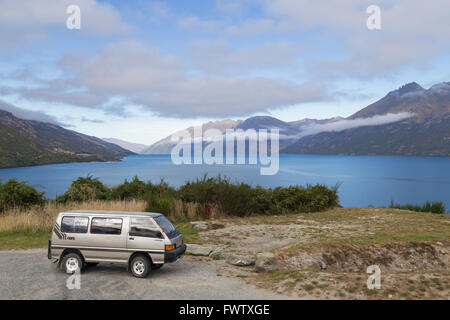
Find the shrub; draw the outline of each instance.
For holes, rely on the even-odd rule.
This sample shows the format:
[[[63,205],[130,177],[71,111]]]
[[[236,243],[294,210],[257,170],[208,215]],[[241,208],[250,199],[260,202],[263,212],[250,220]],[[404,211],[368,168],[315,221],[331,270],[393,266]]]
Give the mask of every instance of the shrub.
[[[110,196],[112,200],[135,199],[145,199],[147,194],[152,194],[161,196],[165,195],[169,195],[173,196],[175,193],[175,189],[171,187],[162,179],[159,184],[154,184],[151,182],[144,183],[136,175],[130,183],[126,179],[123,183],[112,188]]]
[[[167,215],[171,212],[173,201],[174,203],[174,198],[168,194],[164,195],[159,195],[151,193],[149,193],[145,195],[145,199],[144,199],[147,203],[146,211],[150,212],[154,212],[161,213],[165,215]]]
[[[34,205],[43,205],[45,201],[44,198],[44,192],[39,192],[33,187],[26,184],[25,182],[19,181],[16,179],[10,179],[2,185],[0,181],[0,212],[3,212],[8,209],[17,207],[27,209]]]
[[[306,188],[298,186],[282,187],[278,187],[274,189],[266,189],[260,186],[254,187],[244,183],[231,183],[229,179],[224,179],[219,176],[215,178],[208,178],[205,176],[192,182],[186,182],[179,190],[178,195],[182,201],[198,203],[204,211],[202,215],[208,217],[211,206],[217,205],[223,213],[228,215],[243,216],[254,213],[259,214],[275,214],[319,211],[334,207],[339,204],[337,192],[338,186],[330,189],[322,185],[308,186]]]
[[[441,202],[431,202],[431,204],[428,200],[424,205],[420,206],[421,205],[404,204],[406,205],[395,204],[392,200],[389,207],[390,208],[401,209],[413,211],[418,212],[422,212],[433,213],[442,214],[446,213],[446,209],[443,203]]]
[[[139,180],[136,175],[130,183],[125,179],[124,183],[112,188],[111,193],[111,198],[117,200],[139,199],[143,197],[146,192],[148,188],[145,182]]]
[[[92,176],[85,177],[80,177],[74,181],[64,195],[56,199],[61,202],[65,202],[70,201],[77,202],[97,200],[105,200],[109,198],[110,190],[101,182],[96,178],[92,178]]]

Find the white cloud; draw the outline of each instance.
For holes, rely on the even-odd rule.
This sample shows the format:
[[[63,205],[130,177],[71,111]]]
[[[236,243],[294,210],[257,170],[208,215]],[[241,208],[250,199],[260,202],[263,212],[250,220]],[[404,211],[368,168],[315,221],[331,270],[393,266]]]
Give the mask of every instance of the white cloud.
[[[359,127],[366,126],[375,126],[387,124],[404,120],[410,118],[414,116],[414,114],[406,112],[394,114],[377,115],[372,117],[366,118],[359,118],[347,120],[340,120],[323,124],[314,124],[303,126],[300,134],[294,137],[301,138],[306,136],[313,135],[323,132],[338,132]]]
[[[330,76],[332,74],[361,78],[382,77],[387,75],[387,71],[392,71],[396,68],[420,64],[425,60],[446,52],[450,49],[450,43],[447,38],[450,33],[450,2],[446,0],[437,0],[426,2],[419,0],[402,1],[380,0],[375,3],[381,8],[382,29],[378,31],[371,31],[366,28],[366,8],[370,5],[374,4],[373,0],[317,0],[313,1],[303,0],[272,0],[264,2],[267,16],[277,20],[276,29],[281,33],[299,33],[314,30],[322,30],[320,35],[340,44],[341,48],[340,52],[344,59],[337,55],[333,58],[319,61],[311,68],[314,73]]]
[[[62,126],[68,126],[60,122],[55,117],[48,114],[42,111],[36,111],[17,107],[7,102],[0,100],[0,110],[8,111],[17,117],[26,120],[33,120],[50,123]]]
[[[96,56],[65,56],[59,64],[71,77],[43,83],[38,89],[21,88],[20,93],[24,98],[72,104],[80,106],[106,108],[111,98],[122,97],[124,104],[137,104],[158,114],[174,117],[209,117],[240,116],[310,101],[319,101],[329,98],[325,88],[317,84],[306,82],[300,84],[293,81],[276,77],[239,77],[227,75],[210,75],[204,76],[191,74],[190,69],[177,57],[163,54],[153,48],[148,47],[136,40],[129,40],[105,46]]]
[[[219,30],[223,25],[223,22],[215,20],[210,20],[200,19],[199,17],[195,16],[188,16],[186,17],[182,17],[178,22],[178,27],[185,29],[196,29],[196,31],[205,32],[215,32]]]
[[[209,40],[195,41],[191,42],[188,52],[188,56],[196,68],[207,74],[229,74],[238,75],[247,74],[250,72],[266,72],[272,70],[284,70],[299,69],[298,57],[306,50],[305,45],[283,41],[279,42],[269,42],[237,49],[233,48],[232,44],[228,41],[222,39],[220,40]]]
[[[104,36],[105,35],[121,35],[126,34],[132,31],[133,27],[121,20],[120,14],[114,7],[109,4],[92,0],[24,0],[18,1],[0,0],[0,47],[8,47],[26,44],[30,42],[48,39],[48,28],[55,28],[61,30],[66,29],[66,20],[69,16],[66,12],[66,8],[71,4],[80,6],[81,12],[81,29],[76,31],[84,34]]]
[[[258,19],[251,19],[247,20],[240,24],[236,25],[231,25],[227,27],[225,31],[225,35],[230,36],[249,36],[261,34],[266,33],[273,33],[276,29],[274,21],[271,19],[263,18]]]

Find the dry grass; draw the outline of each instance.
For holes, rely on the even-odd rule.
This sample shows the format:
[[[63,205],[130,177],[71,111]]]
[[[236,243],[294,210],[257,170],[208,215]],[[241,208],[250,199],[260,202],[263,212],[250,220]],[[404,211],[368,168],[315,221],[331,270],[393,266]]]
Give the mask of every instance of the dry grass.
[[[199,220],[203,220],[224,218],[228,217],[224,212],[220,210],[218,206],[212,205],[207,207],[203,209],[199,204],[192,202],[185,202],[178,200],[174,200],[169,211],[166,216],[173,222],[183,222]]]
[[[252,255],[258,252],[270,251],[276,253],[279,270],[264,274],[251,273],[245,278],[248,282],[274,291],[302,298],[325,299],[448,299],[450,290],[450,273],[447,266],[440,268],[436,259],[429,256],[422,248],[429,248],[421,245],[427,243],[435,247],[436,256],[443,261],[448,258],[448,242],[450,238],[450,215],[426,213],[387,208],[337,208],[323,212],[305,213],[272,216],[258,215],[241,218],[219,218],[226,228],[198,232],[197,238],[199,243],[217,244],[223,246],[227,252]],[[371,265],[371,259],[388,257],[394,259],[381,266],[382,270],[381,290],[368,290],[366,283],[369,274],[359,271],[345,271],[347,267],[358,261],[358,249]],[[327,270],[321,270],[315,264],[308,265],[306,257],[320,258],[317,252],[330,254],[334,252],[341,252],[344,263],[337,265],[327,261]],[[234,277],[236,272],[241,269],[233,269],[230,275]],[[348,247],[356,248],[355,251],[344,249]],[[298,252],[308,253],[304,255],[294,255]],[[292,255],[297,259],[286,260]],[[397,271],[392,266],[405,271]],[[442,242],[437,248],[437,242]]]
[[[70,210],[101,210],[124,211],[145,211],[146,203],[143,201],[132,200],[128,201],[92,201],[80,203],[72,203],[62,204],[51,202],[46,203],[43,207],[34,207],[28,210],[12,209],[6,212],[0,216],[0,233],[27,233],[50,232],[56,217],[59,212]]]
[[[383,272],[381,275],[381,289],[368,290],[367,283],[368,273],[315,271],[292,269],[284,269],[265,274],[255,274],[248,279],[248,281],[261,287],[281,293],[287,294],[295,297],[315,299],[364,299],[377,300],[384,299],[405,300],[440,299],[447,300],[450,292],[450,275],[449,270],[423,270],[414,272],[390,273]]]

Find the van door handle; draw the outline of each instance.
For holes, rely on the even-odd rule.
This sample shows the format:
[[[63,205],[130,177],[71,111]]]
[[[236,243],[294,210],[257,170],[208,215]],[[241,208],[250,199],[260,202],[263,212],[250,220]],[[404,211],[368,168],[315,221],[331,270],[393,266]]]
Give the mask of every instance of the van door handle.
[[[129,240],[134,240],[134,237],[129,237]]]

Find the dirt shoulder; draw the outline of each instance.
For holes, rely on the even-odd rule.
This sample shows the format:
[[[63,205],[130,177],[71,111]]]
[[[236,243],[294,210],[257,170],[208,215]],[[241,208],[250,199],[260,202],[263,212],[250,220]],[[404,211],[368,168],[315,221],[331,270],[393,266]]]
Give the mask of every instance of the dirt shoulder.
[[[225,227],[221,229],[197,232],[196,243],[220,246],[225,253],[252,256],[262,252],[271,252],[275,254],[278,266],[278,270],[258,275],[252,267],[234,267],[226,272],[268,289],[298,298],[381,299],[448,299],[450,287],[450,215],[419,213],[394,209],[378,209],[374,208],[354,209],[340,208],[326,212],[276,216],[261,216],[219,220]],[[368,278],[367,267],[376,264],[381,270],[382,285],[380,290],[369,290],[366,283]]]

